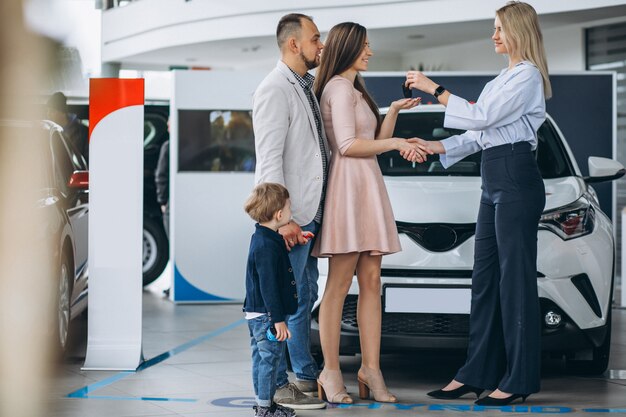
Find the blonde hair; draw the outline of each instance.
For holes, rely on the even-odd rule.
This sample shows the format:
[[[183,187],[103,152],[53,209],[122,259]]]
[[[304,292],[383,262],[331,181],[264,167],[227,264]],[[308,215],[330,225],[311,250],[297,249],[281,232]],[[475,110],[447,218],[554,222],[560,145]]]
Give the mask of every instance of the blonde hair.
[[[261,183],[255,187],[244,205],[244,209],[249,216],[254,220],[260,223],[264,223],[272,220],[275,214],[284,207],[289,197],[289,192],[283,185],[276,183]]]
[[[526,60],[534,64],[540,71],[543,81],[545,99],[549,99],[552,95],[552,92],[542,34],[535,9],[530,5],[526,3],[517,1],[511,1],[495,12],[500,20],[502,28],[506,35],[507,44],[506,46],[510,55],[518,55],[522,60]]]

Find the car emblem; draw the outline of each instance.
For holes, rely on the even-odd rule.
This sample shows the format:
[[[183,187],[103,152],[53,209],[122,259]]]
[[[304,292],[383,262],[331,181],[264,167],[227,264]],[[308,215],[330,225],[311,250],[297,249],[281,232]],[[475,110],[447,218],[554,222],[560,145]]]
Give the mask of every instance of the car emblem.
[[[422,235],[424,240],[424,241],[428,243],[431,248],[436,251],[446,251],[455,247],[458,237],[457,233],[452,227],[445,225],[434,225],[426,227]]]
[[[475,224],[444,224],[440,223],[430,224],[416,224],[404,222],[396,222],[398,228],[398,232],[406,234],[410,239],[426,249],[435,252],[444,252],[453,249],[474,235],[475,231]]]

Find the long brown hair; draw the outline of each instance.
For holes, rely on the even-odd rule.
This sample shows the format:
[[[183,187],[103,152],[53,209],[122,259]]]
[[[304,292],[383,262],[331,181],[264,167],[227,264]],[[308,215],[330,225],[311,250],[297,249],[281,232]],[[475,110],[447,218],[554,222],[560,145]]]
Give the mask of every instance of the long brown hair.
[[[544,88],[544,95],[546,100],[552,96],[552,92],[542,34],[535,9],[527,3],[516,1],[511,1],[495,12],[502,24],[502,27],[506,35],[507,45],[506,45],[510,55],[518,55],[524,60],[532,62],[539,70],[542,76]]]
[[[349,69],[355,62],[362,53],[366,43],[367,37],[366,28],[359,24],[351,22],[345,22],[336,25],[330,30],[322,52],[320,65],[317,70],[314,85],[314,91],[319,101],[326,85],[333,76],[340,74]],[[354,88],[363,94],[363,97],[377,119],[376,136],[380,133],[381,120],[377,105],[365,87],[362,77],[358,73],[354,82]]]

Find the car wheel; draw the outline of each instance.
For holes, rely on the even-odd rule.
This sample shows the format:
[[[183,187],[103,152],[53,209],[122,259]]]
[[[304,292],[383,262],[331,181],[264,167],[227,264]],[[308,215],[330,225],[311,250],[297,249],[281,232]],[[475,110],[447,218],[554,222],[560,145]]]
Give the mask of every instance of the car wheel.
[[[143,229],[143,285],[145,286],[151,283],[161,275],[167,264],[169,257],[169,243],[163,225],[151,218],[144,218]]]
[[[610,354],[611,334],[612,312],[610,307],[609,310],[606,324],[607,326],[607,332],[604,340],[602,344],[592,350],[592,358],[589,360],[566,360],[566,368],[573,373],[587,376],[603,374],[607,370]]]
[[[57,314],[57,330],[59,347],[61,354],[65,352],[69,338],[70,318],[71,313],[70,310],[71,290],[72,284],[70,273],[71,269],[68,261],[64,259],[59,270],[58,287]]]

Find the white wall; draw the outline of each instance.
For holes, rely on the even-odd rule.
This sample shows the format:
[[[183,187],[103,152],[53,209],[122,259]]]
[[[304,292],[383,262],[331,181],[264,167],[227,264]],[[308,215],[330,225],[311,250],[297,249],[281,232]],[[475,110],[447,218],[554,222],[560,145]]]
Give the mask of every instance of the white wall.
[[[506,58],[494,53],[493,43],[487,34],[484,40],[476,41],[436,48],[426,49],[404,54],[399,70],[406,70],[412,67],[417,69],[419,65],[423,64],[425,70],[456,71],[482,71],[495,72],[506,66]],[[569,71],[584,70],[585,64],[584,31],[580,26],[568,26],[556,29],[544,31],[544,42],[550,71]],[[492,28],[488,27],[485,32],[489,33]]]
[[[387,53],[374,50],[374,54],[369,60],[368,71],[396,71],[403,70],[403,60],[401,54],[395,53]]]
[[[131,57],[139,57],[142,53],[169,48],[173,48],[205,42],[217,42],[233,39],[273,36],[276,23],[283,14],[295,11],[313,15],[321,31],[326,31],[337,22],[348,20],[356,21],[371,29],[377,29],[419,26],[492,19],[494,10],[502,5],[503,0],[432,0],[410,1],[384,0],[344,0],[339,3],[334,0],[274,0],[268,3],[250,0],[231,0],[227,2],[167,0],[136,1],[124,7],[108,10],[102,13],[102,61],[124,61]],[[626,4],[626,0],[529,0],[540,14],[575,12]]]

